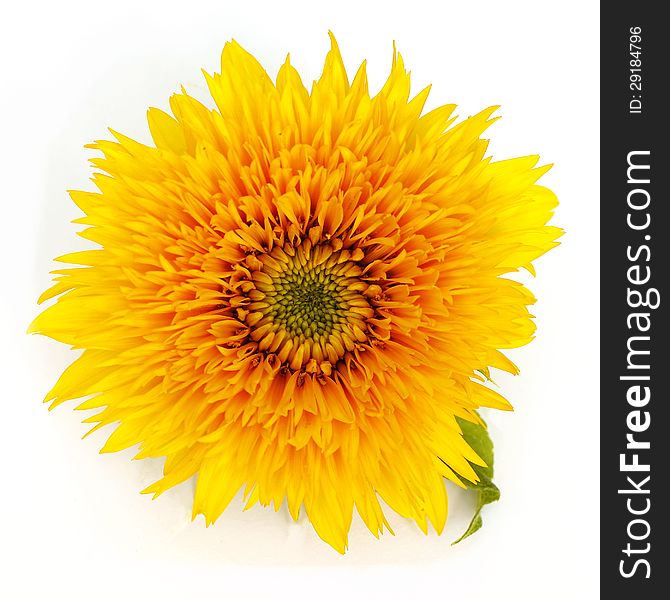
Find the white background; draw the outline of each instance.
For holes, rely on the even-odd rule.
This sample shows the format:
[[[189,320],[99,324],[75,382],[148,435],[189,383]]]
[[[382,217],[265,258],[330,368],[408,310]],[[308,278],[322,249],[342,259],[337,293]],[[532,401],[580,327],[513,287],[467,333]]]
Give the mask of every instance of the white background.
[[[420,596],[466,598],[596,598],[598,593],[598,181],[598,2],[360,2],[196,2],[117,2],[30,2],[5,6],[0,26],[2,243],[1,324],[2,409],[0,413],[2,564],[7,570],[0,583],[3,598],[331,598],[400,598]],[[366,57],[372,89],[378,89],[389,69],[394,38],[412,72],[414,92],[433,82],[429,107],[456,102],[463,117],[496,103],[503,118],[489,130],[494,159],[536,153],[555,167],[542,179],[562,200],[553,223],[567,229],[561,247],[537,261],[538,279],[526,278],[536,297],[537,339],[529,346],[509,354],[522,370],[520,377],[499,375],[498,383],[517,411],[487,415],[496,448],[496,478],[503,500],[485,509],[483,530],[458,546],[449,545],[468,525],[473,499],[450,489],[450,517],[445,534],[424,536],[415,525],[389,513],[396,535],[374,539],[357,519],[352,526],[349,553],[344,558],[320,541],[304,519],[295,525],[285,512],[257,507],[244,513],[239,496],[211,529],[190,520],[191,482],[153,501],[137,492],[159,476],[160,462],[131,462],[132,452],[98,456],[105,432],[80,441],[87,428],[68,404],[49,414],[40,401],[74,353],[47,338],[25,336],[26,327],[37,313],[36,296],[49,285],[53,257],[83,247],[69,221],[80,216],[65,190],[90,188],[87,143],[108,136],[107,126],[147,142],[146,107],[165,107],[180,83],[198,96],[204,95],[200,68],[216,71],[223,43],[233,37],[257,57],[273,77],[288,51],[306,83],[318,76],[328,46],[327,29],[336,33],[350,77]]]

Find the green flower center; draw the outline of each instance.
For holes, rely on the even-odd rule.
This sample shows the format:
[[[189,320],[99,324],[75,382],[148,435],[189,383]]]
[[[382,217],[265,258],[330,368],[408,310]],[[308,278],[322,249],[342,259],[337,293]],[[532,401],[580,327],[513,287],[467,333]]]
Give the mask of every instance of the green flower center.
[[[331,274],[324,272],[323,265],[319,265],[307,271],[291,270],[274,280],[274,287],[276,291],[275,302],[269,313],[275,322],[295,336],[304,335],[306,339],[330,334],[335,324],[345,322],[347,304],[342,297],[343,288]]]
[[[251,270],[251,279],[246,284],[252,283],[253,287],[244,292],[246,298],[237,300],[237,304],[244,307],[239,314],[249,329],[249,338],[257,344],[257,351],[274,356],[292,371],[303,369],[309,372],[330,373],[331,368],[343,358],[347,352],[353,352],[359,345],[368,343],[369,328],[366,321],[376,315],[368,300],[369,284],[361,278],[363,271],[358,262],[363,256],[363,251],[337,248],[326,242],[313,246],[308,240],[296,247],[289,244],[274,248],[271,252],[248,258],[247,263]]]

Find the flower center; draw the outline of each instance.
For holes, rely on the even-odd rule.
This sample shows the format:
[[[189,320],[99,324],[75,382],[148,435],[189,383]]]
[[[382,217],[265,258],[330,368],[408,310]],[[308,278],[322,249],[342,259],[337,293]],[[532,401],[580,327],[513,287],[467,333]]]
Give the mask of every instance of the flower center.
[[[365,294],[371,286],[360,278],[363,271],[357,263],[364,254],[359,250],[335,249],[337,244],[325,243],[314,245],[307,239],[296,247],[286,244],[282,247],[275,246],[270,253],[257,255],[252,260],[251,281],[254,287],[246,292],[247,297],[245,323],[249,328],[249,338],[257,344],[258,351],[274,355],[286,366],[292,370],[329,374],[333,366],[346,355],[368,341],[368,328],[366,321],[376,315]]]
[[[335,324],[346,323],[346,312],[347,304],[341,295],[345,290],[342,280],[327,271],[323,265],[313,266],[307,270],[298,269],[294,263],[290,270],[273,279],[274,303],[269,312],[274,321],[294,336],[316,339],[331,333]]]

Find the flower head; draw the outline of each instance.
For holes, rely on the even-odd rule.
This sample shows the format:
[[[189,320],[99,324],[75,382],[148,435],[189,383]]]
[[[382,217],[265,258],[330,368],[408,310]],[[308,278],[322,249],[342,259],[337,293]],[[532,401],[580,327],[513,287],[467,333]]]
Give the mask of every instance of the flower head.
[[[39,301],[57,297],[30,328],[83,351],[46,397],[53,407],[69,399],[86,398],[78,408],[102,409],[86,421],[118,425],[102,450],[115,451],[139,444],[138,457],[165,457],[164,477],[144,491],[157,494],[197,474],[193,512],[213,523],[243,486],[249,504],[286,504],[296,520],[302,506],[319,536],[343,553],[354,507],[375,536],[388,527],[378,499],[427,531],[428,521],[440,533],[448,513],[444,479],[478,481],[472,466],[484,464],[463,438],[456,417],[478,423],[478,407],[511,408],[506,399],[482,384],[490,366],[516,373],[516,368],[500,351],[530,342],[534,329],[527,306],[535,300],[523,285],[502,276],[525,266],[552,247],[561,230],[546,225],[556,204],[553,193],[535,183],[548,167],[536,168],[537,156],[494,162],[485,157],[487,141],[480,137],[492,121],[493,107],[455,124],[453,104],[422,114],[428,88],[410,99],[410,79],[395,50],[391,74],[378,95],[369,95],[364,62],[350,83],[334,38],[322,74],[309,92],[287,58],[274,84],[256,60],[233,41],[224,47],[220,74],[205,77],[217,109],[211,110],[183,91],[169,99],[173,116],[152,108],[147,115],[155,148],[113,132],[117,141],[98,141],[92,146],[104,156],[94,159],[96,192],[70,192],[85,215],[83,236],[97,247],[57,259],[77,266],[57,271],[56,283]]]

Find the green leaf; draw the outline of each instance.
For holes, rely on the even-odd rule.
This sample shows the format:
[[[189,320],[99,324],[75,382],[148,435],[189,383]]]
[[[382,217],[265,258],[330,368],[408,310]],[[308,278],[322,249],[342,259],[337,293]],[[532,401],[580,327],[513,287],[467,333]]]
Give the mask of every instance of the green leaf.
[[[463,534],[456,540],[451,544],[454,545],[473,534],[481,528],[483,523],[481,515],[479,510],[477,510],[469,526]]]
[[[469,526],[460,538],[452,543],[456,544],[470,536],[482,527],[483,522],[481,515],[482,508],[487,504],[497,501],[500,497],[500,491],[493,481],[493,444],[485,425],[477,424],[466,421],[457,417],[457,421],[463,433],[463,437],[473,450],[487,463],[486,467],[472,464],[473,469],[480,479],[477,483],[464,480],[467,487],[475,491],[477,495],[477,502],[475,512]]]

